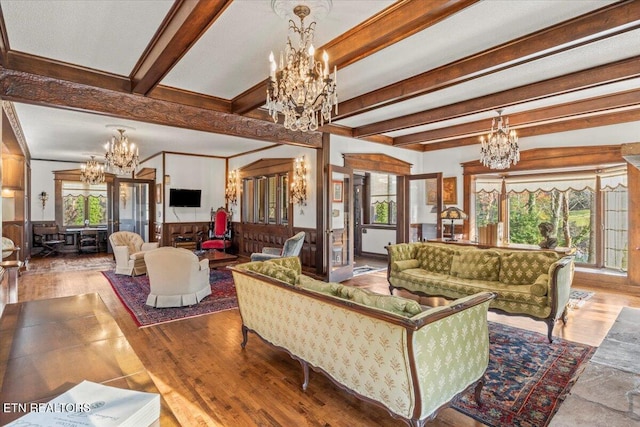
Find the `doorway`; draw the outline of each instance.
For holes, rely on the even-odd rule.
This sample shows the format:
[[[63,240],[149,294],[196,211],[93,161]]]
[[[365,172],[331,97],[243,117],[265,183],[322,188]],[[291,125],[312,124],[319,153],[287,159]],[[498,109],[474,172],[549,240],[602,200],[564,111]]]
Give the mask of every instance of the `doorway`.
[[[155,181],[149,180],[127,179],[115,179],[112,198],[113,216],[113,228],[112,232],[119,231],[130,231],[138,234],[147,242],[151,241],[151,219],[155,217],[154,206],[154,194],[151,190]]]

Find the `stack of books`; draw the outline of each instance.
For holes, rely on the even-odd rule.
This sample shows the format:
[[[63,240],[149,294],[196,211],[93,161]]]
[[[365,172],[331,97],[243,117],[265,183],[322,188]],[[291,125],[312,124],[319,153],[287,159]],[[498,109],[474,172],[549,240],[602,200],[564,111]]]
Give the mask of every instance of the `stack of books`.
[[[40,427],[50,426],[81,427],[133,427],[148,426],[155,422],[160,416],[160,395],[156,393],[150,393],[124,389],[108,386],[88,381],[84,381],[66,392],[46,403],[31,404],[29,408],[31,412],[7,425],[16,427],[21,426]]]

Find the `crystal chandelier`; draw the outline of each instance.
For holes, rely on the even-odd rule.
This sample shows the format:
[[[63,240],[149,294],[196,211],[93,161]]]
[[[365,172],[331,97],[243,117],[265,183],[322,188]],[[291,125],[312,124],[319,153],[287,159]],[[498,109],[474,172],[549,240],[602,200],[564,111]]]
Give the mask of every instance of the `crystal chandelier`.
[[[117,129],[120,134],[118,140],[116,137],[112,137],[110,142],[105,145],[106,152],[105,156],[107,167],[112,171],[120,175],[124,174],[128,174],[135,170],[139,163],[138,150],[134,143],[129,143],[128,137],[124,135],[125,129]]]
[[[516,165],[520,158],[518,139],[515,130],[509,130],[509,125],[508,118],[502,118],[502,110],[497,110],[498,114],[498,119],[494,118],[492,122],[491,131],[486,138],[481,137],[481,150],[480,161],[483,165],[492,169],[504,169],[509,168],[511,164]]]
[[[338,67],[334,66],[333,74],[329,73],[328,56],[325,50],[321,62],[314,59],[315,50],[312,44],[316,23],[312,22],[308,27],[304,27],[304,18],[310,14],[310,7],[303,5],[299,5],[294,8],[293,13],[300,18],[300,27],[296,26],[293,20],[289,20],[289,30],[299,35],[298,48],[294,47],[289,36],[284,53],[280,54],[279,66],[277,65],[272,51],[269,57],[270,65],[270,74],[267,92],[267,106],[270,114],[277,123],[279,110],[284,116],[284,128],[294,131],[299,130],[304,132],[317,130],[319,120],[321,126],[326,121],[331,122],[331,110],[333,106],[337,115],[338,104],[336,88]]]
[[[86,164],[81,165],[81,174],[80,178],[82,182],[92,185],[103,183],[105,181],[104,166],[103,164],[99,164],[95,159],[95,156],[91,156],[91,160],[87,161]]]
[[[225,198],[228,204],[237,205],[237,188],[238,172],[236,168],[230,172],[227,180],[227,184],[225,190]]]

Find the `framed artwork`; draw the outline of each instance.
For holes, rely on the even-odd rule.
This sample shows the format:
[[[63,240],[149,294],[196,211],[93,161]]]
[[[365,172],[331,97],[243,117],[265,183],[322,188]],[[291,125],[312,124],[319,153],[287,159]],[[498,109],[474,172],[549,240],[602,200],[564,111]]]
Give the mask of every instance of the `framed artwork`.
[[[333,189],[333,194],[332,201],[335,202],[342,202],[343,200],[343,181],[332,181],[333,186],[332,191]]]
[[[157,183],[156,186],[156,194],[155,196],[157,205],[158,204],[162,204],[163,193],[162,188],[162,183]]]
[[[457,204],[457,177],[450,177],[448,178],[443,178],[443,203],[446,205],[453,205]]]
[[[426,204],[429,205],[436,205],[437,201],[437,180],[435,179],[427,179],[426,182]]]

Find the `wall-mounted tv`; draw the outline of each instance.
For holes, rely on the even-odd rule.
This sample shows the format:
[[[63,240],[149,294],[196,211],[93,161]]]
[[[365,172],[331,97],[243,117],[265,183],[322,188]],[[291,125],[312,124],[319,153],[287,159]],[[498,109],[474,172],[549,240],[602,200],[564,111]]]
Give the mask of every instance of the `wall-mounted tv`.
[[[169,207],[201,207],[201,190],[191,189],[180,189],[170,188]]]

